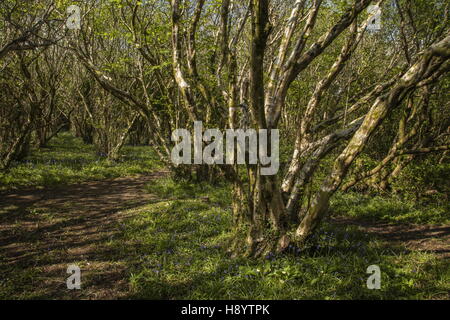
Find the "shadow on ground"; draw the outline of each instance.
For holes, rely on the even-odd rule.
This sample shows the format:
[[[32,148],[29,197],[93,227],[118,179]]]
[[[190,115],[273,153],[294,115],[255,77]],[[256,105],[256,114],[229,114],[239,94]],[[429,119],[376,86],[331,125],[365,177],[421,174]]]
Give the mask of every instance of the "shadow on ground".
[[[106,244],[120,233],[120,224],[123,219],[130,217],[129,209],[139,207],[154,201],[155,197],[145,192],[143,187],[154,179],[161,177],[164,173],[156,173],[148,176],[121,178],[107,181],[83,183],[78,185],[66,186],[60,189],[32,190],[25,190],[0,193],[0,263],[3,279],[0,284],[3,288],[3,298],[47,298],[60,299],[81,298],[98,299],[114,297],[119,298],[128,292],[126,272],[126,264],[122,263]],[[67,267],[72,264],[76,264],[83,268],[83,282],[87,289],[78,291],[68,291],[66,285]]]
[[[436,254],[439,257],[447,260],[450,259],[450,226],[446,225],[419,225],[401,224],[377,223],[361,219],[337,217],[333,217],[330,222],[340,225],[349,225],[358,227],[358,229],[378,238],[386,241],[393,245],[400,245],[404,246],[410,250],[424,251]]]
[[[149,278],[142,283],[134,293],[130,288],[130,275],[133,269],[139,268],[139,257],[149,248],[143,248],[141,242],[131,241],[121,251],[109,244],[113,241],[126,241],[126,229],[125,220],[133,217],[140,210],[131,210],[162,200],[144,191],[145,186],[165,174],[161,172],[146,176],[123,178],[98,182],[91,182],[65,187],[61,189],[27,190],[0,193],[0,267],[2,274],[0,281],[0,299],[126,299],[135,298],[158,299],[181,299],[190,292],[197,291],[201,293],[204,289],[204,283],[214,284],[213,291],[220,298],[231,292],[218,281],[236,262],[230,259],[223,259],[211,272],[203,273],[182,281],[172,282],[162,279]],[[440,258],[449,258],[450,226],[421,226],[377,224],[360,220],[340,218],[332,218],[330,222],[339,226],[353,225],[362,231],[385,240],[391,244],[405,245],[409,250],[423,250],[436,253]],[[68,291],[66,285],[67,267],[73,264],[78,265],[82,270],[82,290]],[[342,286],[337,289],[345,292],[352,289]],[[258,289],[259,284],[255,283],[251,288]],[[338,253],[344,248],[335,248]]]

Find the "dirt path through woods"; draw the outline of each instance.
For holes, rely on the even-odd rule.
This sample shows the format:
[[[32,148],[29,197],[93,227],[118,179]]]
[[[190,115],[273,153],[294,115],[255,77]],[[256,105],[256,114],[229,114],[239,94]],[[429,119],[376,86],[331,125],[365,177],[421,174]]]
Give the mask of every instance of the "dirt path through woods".
[[[147,176],[119,178],[113,180],[90,182],[53,189],[36,190],[23,190],[0,193],[0,267],[1,271],[0,284],[17,297],[18,291],[22,291],[30,299],[29,292],[33,292],[31,298],[76,298],[99,299],[125,297],[129,290],[127,282],[126,265],[117,258],[117,253],[111,252],[106,243],[114,238],[121,231],[118,227],[124,218],[130,217],[130,209],[145,205],[156,198],[144,190],[145,185],[165,174],[155,173]],[[66,285],[67,267],[72,264],[82,264],[82,290],[68,291]],[[19,288],[12,285],[21,284]]]

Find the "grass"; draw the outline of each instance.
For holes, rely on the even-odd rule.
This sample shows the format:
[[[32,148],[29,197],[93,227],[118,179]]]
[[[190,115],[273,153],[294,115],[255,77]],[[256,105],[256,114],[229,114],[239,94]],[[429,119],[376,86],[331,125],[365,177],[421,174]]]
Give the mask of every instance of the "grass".
[[[126,257],[130,272],[131,297],[142,299],[429,299],[446,297],[450,289],[450,275],[448,265],[431,254],[407,251],[403,248],[391,248],[353,227],[339,227],[325,224],[317,235],[302,252],[293,248],[286,254],[279,256],[267,256],[265,260],[231,259],[226,249],[228,241],[233,236],[229,209],[221,206],[214,206],[192,198],[180,200],[163,201],[147,206],[125,224],[123,237],[109,244]],[[379,265],[382,272],[382,290],[368,290],[366,284],[369,275],[365,272],[370,265]],[[166,181],[151,186],[151,190],[166,190],[175,187]],[[169,194],[183,193],[184,185]]]
[[[333,215],[363,219],[375,222],[379,221],[391,223],[410,223],[421,224],[425,223],[434,224],[444,224],[450,222],[450,205],[432,205],[434,204],[425,205],[403,200],[397,197],[370,196],[357,193],[346,193],[348,194],[337,193],[332,200]]]
[[[146,191],[158,197],[147,204],[126,210],[127,219],[118,221],[111,235],[93,240],[90,255],[74,262],[94,272],[83,274],[83,288],[76,297],[89,298],[96,297],[95,286],[102,285],[114,291],[116,277],[107,284],[110,268],[117,268],[126,271],[118,277],[126,283],[126,294],[119,298],[158,299],[449,299],[450,285],[450,270],[448,262],[431,253],[407,250],[401,246],[393,246],[352,226],[324,223],[318,233],[303,250],[291,247],[286,254],[276,256],[272,254],[260,260],[241,258],[231,259],[227,250],[229,241],[233,236],[229,186],[186,183],[176,183],[170,179],[162,178],[147,186]],[[160,167],[150,149],[145,147],[126,147],[122,161],[113,164],[95,155],[93,148],[66,134],[62,134],[52,142],[49,149],[36,151],[23,163],[16,163],[9,173],[0,175],[2,188],[35,187],[51,186],[151,172]],[[448,223],[447,209],[416,206],[394,198],[370,197],[357,194],[339,194],[333,199],[332,210],[335,215],[397,223]],[[67,255],[66,248],[42,251],[24,265],[6,264],[0,253],[3,276],[0,280],[0,299],[73,298],[64,288],[64,282],[59,280],[58,289],[53,291],[42,285],[42,279],[64,279],[68,276],[63,272],[51,278],[45,270],[57,263],[64,265],[60,257]],[[33,208],[32,214],[37,220],[48,225],[47,230],[74,223],[70,214],[63,215],[51,208]],[[31,233],[23,231],[26,226],[16,223],[10,233],[24,234],[30,238],[30,251],[37,252],[50,244],[42,243],[38,230]],[[371,264],[381,267],[381,290],[368,290],[365,284],[369,276],[366,271]],[[81,243],[92,240],[81,238]],[[90,287],[95,292],[87,295]]]
[[[176,182],[169,178],[161,178],[157,183],[151,184],[146,186],[146,190],[150,193],[157,195],[160,198],[166,199],[181,200],[196,198],[200,198],[206,200],[212,204],[226,207],[231,204],[231,189],[228,184],[220,183],[213,185],[206,183],[180,182]]]
[[[43,149],[34,150],[31,155],[21,162],[15,162],[12,167],[8,172],[0,172],[0,190],[13,189],[27,187],[34,187],[38,188],[59,186],[91,180],[100,180],[125,176],[130,176],[149,173],[159,167],[158,158],[150,147],[133,147],[127,146],[123,148],[121,160],[113,163],[95,152],[93,146],[84,144],[81,140],[72,136],[65,132],[52,139],[48,147]]]

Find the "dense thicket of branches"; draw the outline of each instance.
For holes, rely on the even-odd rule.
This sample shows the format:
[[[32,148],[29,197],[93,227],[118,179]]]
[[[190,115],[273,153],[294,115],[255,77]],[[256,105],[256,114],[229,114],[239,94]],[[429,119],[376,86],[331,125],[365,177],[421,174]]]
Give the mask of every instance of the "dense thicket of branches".
[[[229,180],[233,186],[233,212],[237,234],[247,234],[244,242],[240,236],[232,246],[233,251],[256,256],[275,250],[282,251],[293,242],[300,245],[314,232],[328,210],[330,199],[338,189],[365,188],[388,189],[390,184],[408,164],[428,155],[444,163],[449,147],[450,109],[448,105],[450,40],[448,1],[432,0],[350,0],[346,1],[286,0],[211,1],[207,0],[122,0],[81,1],[81,30],[69,30],[65,25],[69,1],[46,1],[4,0],[0,5],[0,166],[4,169],[25,156],[32,145],[42,147],[65,126],[114,162],[125,143],[150,144],[178,177],[214,180],[220,178]],[[261,176],[261,166],[176,166],[170,161],[172,132],[179,128],[192,128],[194,121],[203,121],[206,128],[238,128],[281,129],[282,167],[278,175]],[[370,4],[382,7],[382,29],[377,31],[368,30],[367,25],[373,23],[366,10]],[[371,158],[375,164],[366,167],[355,159]]]

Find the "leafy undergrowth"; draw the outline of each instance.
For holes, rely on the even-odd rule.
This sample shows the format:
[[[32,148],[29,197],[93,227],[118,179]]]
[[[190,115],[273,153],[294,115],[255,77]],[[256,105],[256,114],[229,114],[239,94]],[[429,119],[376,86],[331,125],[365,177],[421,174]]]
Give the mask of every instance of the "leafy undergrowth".
[[[260,260],[241,258],[231,259],[227,250],[229,242],[233,237],[229,186],[220,184],[213,186],[201,183],[176,183],[169,179],[160,179],[148,185],[145,190],[157,197],[145,205],[129,209],[129,218],[118,222],[111,237],[96,239],[92,248],[94,256],[81,261],[86,264],[106,264],[97,268],[99,274],[109,270],[110,266],[118,266],[125,271],[112,280],[88,275],[83,278],[85,291],[80,290],[81,297],[90,298],[97,296],[95,286],[102,285],[108,288],[115,288],[117,279],[126,281],[125,292],[118,297],[113,289],[108,298],[170,299],[448,299],[450,290],[450,271],[448,262],[431,253],[407,250],[403,247],[393,246],[353,226],[324,223],[320,231],[303,250],[291,247],[287,253],[279,256],[270,255]],[[26,186],[48,186],[150,172],[160,167],[148,147],[126,147],[122,161],[112,164],[96,155],[91,146],[85,145],[64,133],[54,140],[49,149],[37,151],[24,163],[16,164],[9,173],[0,175],[0,183],[7,188]],[[332,208],[335,215],[397,223],[448,223],[447,208],[420,207],[392,198],[368,197],[357,194],[338,194],[333,201]],[[67,298],[65,291],[49,292],[46,287],[34,288],[44,272],[30,262],[27,266],[9,265],[13,270],[0,281],[0,299],[53,298]],[[381,270],[381,290],[368,290],[366,284],[369,275],[365,272],[370,265],[378,265]],[[56,213],[38,210],[32,214],[56,225],[68,224]],[[61,251],[40,252],[37,256],[44,261],[51,252],[50,266],[66,253]],[[33,245],[39,246],[42,240],[36,231],[33,235]],[[73,225],[83,230],[87,220],[76,220]]]
[[[425,205],[416,203],[412,201],[408,201],[393,197],[371,196],[354,193],[348,193],[344,194],[336,194],[332,200],[333,215],[369,220],[375,222],[379,221],[391,223],[410,223],[421,224],[426,223],[433,224],[450,223],[450,205],[431,204]]]
[[[125,146],[122,151],[122,155],[120,161],[114,162],[110,162],[103,156],[96,153],[93,146],[84,144],[81,140],[72,136],[68,133],[63,132],[50,141],[49,148],[43,148],[35,151],[23,161],[14,163],[11,169],[7,172],[0,172],[0,190],[3,190],[26,187],[49,187],[81,182],[91,180],[97,180],[150,173],[161,166],[157,157],[150,147],[137,147]]]
[[[172,179],[168,178],[162,178],[156,183],[150,184],[145,187],[147,191],[163,199],[178,200],[183,200],[197,198],[208,201],[212,204],[226,207],[231,204],[231,191],[230,186],[224,183],[220,183],[213,185],[207,183],[189,182],[184,181],[176,182]]]
[[[208,200],[199,199],[198,193],[195,197],[157,202],[139,210],[135,216],[122,225],[123,231],[122,237],[108,244],[127,261],[131,291],[130,298],[151,299],[423,299],[446,298],[450,289],[450,275],[448,265],[432,254],[408,251],[403,248],[392,248],[351,226],[333,226],[325,223],[317,236],[302,250],[291,248],[288,253],[280,256],[268,255],[263,261],[241,258],[231,259],[227,251],[227,245],[232,236],[232,222],[226,202],[216,201],[223,191],[208,192],[206,186],[178,185],[166,179],[148,188],[168,197],[187,195],[182,191],[190,187],[201,194],[209,194]],[[381,290],[368,290],[366,283],[369,276],[366,272],[370,265],[378,265],[382,271]]]

